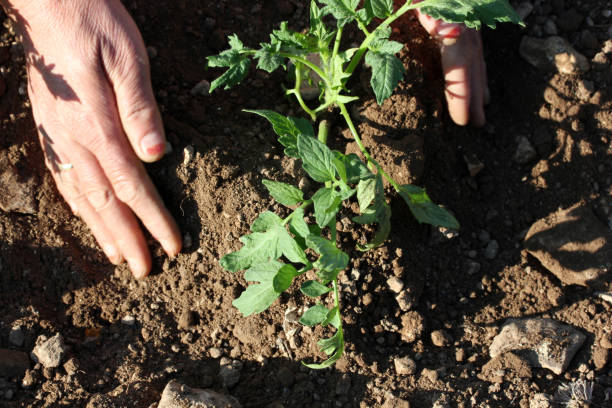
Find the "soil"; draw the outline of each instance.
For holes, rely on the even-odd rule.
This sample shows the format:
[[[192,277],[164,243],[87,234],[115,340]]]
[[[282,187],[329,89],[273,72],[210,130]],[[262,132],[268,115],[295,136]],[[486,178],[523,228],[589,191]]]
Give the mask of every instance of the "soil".
[[[612,70],[596,58],[610,35],[609,3],[604,0],[585,0],[575,4],[538,1],[525,30],[509,25],[482,32],[492,100],[486,110],[488,124],[483,128],[453,126],[445,110],[437,46],[410,15],[394,24],[394,37],[407,44],[401,54],[408,75],[396,94],[379,107],[367,87],[368,72],[365,68],[353,83],[360,98],[351,111],[375,157],[394,175],[425,187],[433,200],[452,210],[462,225],[458,234],[447,234],[416,222],[401,199],[391,193],[392,234],[382,247],[364,254],[353,248],[371,233],[350,222],[348,209],[339,224],[342,247],[353,261],[341,280],[346,293],[342,297],[347,355],[331,369],[313,372],[300,363],[322,359],[315,342],[324,332],[302,329],[297,342],[287,343],[283,327],[285,311],[304,305],[294,286],[267,311],[244,319],[230,303],[247,285],[240,275],[221,270],[218,258],[239,247],[239,238],[261,210],[283,210],[268,197],[261,183],[263,177],[297,183],[304,174],[296,163],[286,159],[267,122],[241,112],[242,108],[264,108],[298,116],[298,105],[284,98],[280,86],[285,74],[253,72],[241,86],[208,96],[192,95],[191,89],[203,79],[212,81],[220,72],[204,69],[205,57],[226,48],[226,35],[236,32],[248,45],[257,46],[282,19],[298,30],[307,22],[307,7],[294,0],[132,1],[126,3],[152,53],[152,79],[173,152],[147,169],[186,238],[185,250],[170,260],[151,242],[155,267],[150,278],[134,280],[125,266],[115,267],[106,261],[84,223],[72,216],[45,169],[26,95],[23,57],[5,17],[0,36],[0,147],[21,179],[35,181],[33,214],[0,211],[0,347],[30,352],[38,336],[61,333],[69,350],[62,367],[47,370],[33,363],[24,378],[0,379],[0,407],[102,406],[102,399],[117,407],[148,407],[159,401],[164,386],[173,378],[193,387],[217,389],[235,397],[246,407],[369,407],[430,406],[527,407],[535,393],[555,394],[560,386],[582,378],[593,382],[593,406],[605,406],[612,378],[606,350],[598,346],[610,328],[612,307],[587,287],[565,286],[525,251],[522,238],[532,223],[559,209],[581,202],[594,208],[606,223],[612,199]],[[579,328],[588,338],[564,374],[557,375],[510,358],[505,374],[489,363],[488,347],[507,317],[545,316]],[[519,56],[518,45],[523,34],[542,35],[542,27],[551,19],[560,23],[560,33],[593,62],[591,71],[572,76],[537,71]],[[398,276],[416,297],[411,311],[402,313],[386,282],[390,276]],[[238,383],[226,391],[218,374],[221,355],[244,363]],[[538,149],[536,159],[520,165],[513,158],[522,135]],[[352,151],[343,122],[334,123],[329,142],[337,149]],[[11,346],[7,334],[18,324],[26,334],[22,347]],[[394,361],[407,356],[414,362],[408,374],[398,374]],[[485,167],[473,177],[466,163],[481,162]],[[193,149],[193,158],[184,164],[184,150]],[[499,244],[499,251],[486,251],[493,239]],[[127,315],[136,318],[133,326],[121,322]]]

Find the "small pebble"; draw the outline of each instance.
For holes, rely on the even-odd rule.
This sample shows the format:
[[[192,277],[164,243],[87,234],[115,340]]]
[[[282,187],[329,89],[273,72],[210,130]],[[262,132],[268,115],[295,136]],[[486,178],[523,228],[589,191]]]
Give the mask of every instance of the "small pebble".
[[[387,284],[391,291],[395,293],[399,293],[403,290],[404,284],[402,280],[395,276],[391,276],[387,281]]]
[[[446,347],[450,344],[452,340],[449,334],[444,330],[436,330],[431,333],[431,339],[433,344],[438,347]]]
[[[121,323],[125,325],[132,326],[135,324],[136,320],[134,316],[130,315],[126,315],[121,319]]]
[[[484,255],[487,259],[491,260],[495,258],[498,254],[499,250],[499,245],[497,241],[495,240],[491,240],[487,245],[486,249],[485,247]]]

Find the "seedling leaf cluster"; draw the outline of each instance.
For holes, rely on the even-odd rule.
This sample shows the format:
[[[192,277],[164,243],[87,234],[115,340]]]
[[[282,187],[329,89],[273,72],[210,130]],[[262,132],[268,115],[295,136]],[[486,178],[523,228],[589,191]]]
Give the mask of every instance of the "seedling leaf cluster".
[[[208,67],[223,67],[226,71],[211,83],[210,92],[218,88],[228,89],[240,83],[247,75],[254,60],[258,69],[271,72],[280,68],[293,71],[294,86],[285,92],[295,98],[309,119],[285,116],[270,110],[246,110],[269,121],[286,155],[300,160],[303,168],[310,178],[319,184],[319,188],[310,196],[295,186],[272,180],[264,180],[263,185],[278,203],[288,208],[289,214],[283,218],[269,210],[261,213],[250,226],[250,233],[241,237],[242,248],[221,258],[222,267],[232,272],[244,271],[245,280],[253,283],[232,303],[246,316],[264,311],[293,283],[294,279],[310,271],[310,278],[301,284],[300,291],[315,303],[299,319],[306,326],[327,325],[336,331],[330,337],[319,340],[318,346],[329,357],[321,363],[305,365],[315,369],[329,367],[343,355],[345,342],[341,319],[338,274],[349,265],[349,256],[337,246],[336,218],[344,203],[352,199],[357,199],[359,211],[352,220],[359,224],[376,224],[376,231],[370,243],[357,245],[359,250],[365,251],[381,245],[389,235],[391,224],[391,210],[385,195],[383,180],[387,181],[404,200],[418,222],[453,229],[459,228],[459,223],[451,213],[434,203],[423,189],[417,186],[398,184],[366,150],[345,105],[358,99],[346,85],[357,67],[363,60],[371,69],[370,83],[378,104],[390,97],[406,71],[397,55],[404,45],[390,39],[391,31],[390,24],[403,14],[417,7],[434,18],[463,23],[478,30],[483,23],[494,28],[497,22],[522,22],[506,0],[425,0],[419,3],[406,1],[396,9],[393,0],[312,0],[310,4],[310,26],[302,33],[290,30],[286,21],[270,34],[270,40],[255,49],[247,47],[236,35],[229,36],[229,49],[208,58]],[[321,120],[316,133],[313,125],[321,114],[332,109],[339,110],[362,154],[346,155],[327,146],[327,121]],[[348,24],[355,24],[365,37],[358,47],[340,50],[343,31]],[[304,97],[305,87],[313,87],[317,90],[316,106],[308,106]],[[332,294],[331,300],[327,306],[324,299]]]

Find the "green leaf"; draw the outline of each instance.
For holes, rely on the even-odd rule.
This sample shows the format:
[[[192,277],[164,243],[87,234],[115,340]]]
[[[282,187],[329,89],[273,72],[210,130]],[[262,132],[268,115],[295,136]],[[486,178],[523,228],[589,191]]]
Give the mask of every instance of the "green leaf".
[[[264,70],[270,73],[274,71],[280,67],[283,63],[285,59],[283,56],[279,55],[279,48],[278,44],[260,43],[261,48],[255,52],[254,58],[258,59],[257,68]]]
[[[315,280],[309,280],[302,284],[300,289],[302,293],[310,297],[318,297],[329,292],[333,289]]]
[[[279,270],[273,279],[273,287],[275,291],[279,294],[288,289],[292,282],[293,278],[297,276],[298,274],[297,270],[291,265],[283,265]]]
[[[310,307],[302,316],[299,321],[302,324],[308,326],[314,326],[326,320],[329,310],[325,306],[321,304],[317,304],[317,305]]]
[[[366,251],[377,247],[383,243],[387,238],[390,232],[391,228],[391,209],[387,203],[383,201],[377,209],[375,217],[378,227],[374,237],[371,242],[365,245],[357,245],[357,249],[361,251]]]
[[[336,216],[341,202],[341,198],[335,190],[334,188],[322,187],[312,196],[314,207],[315,218],[318,226],[323,228],[329,224],[332,219]]]
[[[284,228],[279,226],[273,226],[265,232],[256,232],[239,238],[245,244],[240,250],[226,255],[220,261],[222,267],[232,272],[248,268],[252,264],[273,259],[277,259],[282,254],[279,243],[282,233],[288,234]]]
[[[319,0],[319,2],[326,5],[322,11],[324,14],[331,13],[338,22],[338,26],[342,27],[356,18],[356,9],[359,4],[359,0]]]
[[[329,310],[325,318],[320,324],[323,326],[330,324],[336,328],[337,330],[341,325],[341,321],[339,309],[337,306]]]
[[[304,219],[304,209],[300,207],[295,210],[293,215],[290,221],[290,226],[294,229],[295,233],[305,239],[311,233],[309,229],[308,225]]]
[[[299,158],[297,147],[297,136],[301,134],[315,138],[314,137],[314,129],[307,119],[300,118],[286,117],[276,112],[269,110],[243,110],[246,112],[256,114],[265,118],[272,124],[274,132],[279,136],[279,142],[286,148],[284,153],[291,157]]]
[[[436,19],[441,19],[450,22],[464,23],[467,27],[478,29],[484,24],[494,29],[497,22],[511,22],[525,26],[516,12],[510,5],[507,0],[445,0],[447,1],[434,2],[420,8],[422,12]]]
[[[319,236],[311,235],[306,238],[307,245],[320,255],[320,257],[317,261],[315,266],[319,269],[330,272],[337,272],[346,268],[349,261],[348,255],[336,247],[335,244],[328,240]]]
[[[346,183],[347,182],[347,178],[346,167],[344,163],[341,159],[336,156],[333,160],[334,165],[342,181]]]
[[[374,177],[374,175],[367,167],[361,159],[355,153],[351,153],[346,156],[338,152],[335,152],[337,158],[343,161],[346,169],[347,177],[347,183],[357,183],[361,180]]]
[[[291,185],[285,183],[268,180],[263,180],[263,185],[267,188],[271,195],[276,201],[285,206],[293,206],[303,201],[304,200],[302,191],[295,187]]]
[[[390,97],[398,83],[402,80],[405,71],[402,62],[393,54],[386,53],[369,50],[366,54],[365,60],[366,64],[370,65],[372,70],[371,85],[376,97],[377,102],[380,106],[386,98]]]
[[[254,280],[260,282],[259,284],[252,284],[236,299],[232,303],[245,317],[255,313],[259,313],[265,310],[277,299],[280,294],[289,287],[297,272],[294,267],[290,265],[286,265],[276,262],[271,262],[254,267],[258,270],[245,273],[246,280]]]
[[[357,197],[361,213],[363,213],[370,205],[376,196],[376,185],[377,179],[371,178],[368,179],[360,180],[357,186]]]
[[[336,170],[333,163],[334,155],[332,151],[323,143],[314,138],[300,134],[297,137],[297,146],[299,155],[303,162],[303,168],[315,181],[322,182],[331,181],[335,179],[336,174]]]
[[[308,264],[309,262],[303,249],[296,240],[287,233],[280,242],[280,249],[283,255],[290,261],[296,263]]]
[[[373,15],[379,18],[383,19],[387,17],[393,13],[393,0],[365,0],[364,4],[365,8],[370,10]]]
[[[427,194],[424,189],[413,185],[401,185],[399,193],[408,205],[411,211],[419,223],[427,223],[436,226],[454,229],[460,229],[459,223],[456,219],[450,212],[434,203]]]
[[[276,260],[271,260],[266,262],[258,263],[253,265],[248,269],[246,271],[244,275],[245,280],[249,282],[254,281],[261,282],[268,281],[272,281],[277,272],[285,265],[283,263]]]
[[[211,93],[216,89],[222,86],[226,89],[228,89],[235,85],[239,84],[246,76],[250,65],[250,61],[245,57],[236,62],[236,64],[232,65],[218,78],[211,82],[209,93]]]
[[[249,58],[240,52],[246,50],[243,44],[236,35],[229,36],[229,44],[231,48],[222,52],[218,55],[207,57],[207,67],[228,67],[228,69],[219,77],[212,82],[210,88],[209,93],[211,93],[217,88],[222,86],[227,89],[241,82],[247,74],[250,64]]]
[[[265,211],[259,215],[257,219],[253,222],[250,228],[252,232],[264,232],[273,226],[277,225],[281,225],[282,219],[275,214],[269,211]]]
[[[323,362],[319,364],[312,364],[302,363],[307,367],[314,369],[322,369],[327,368],[334,364],[338,360],[342,357],[344,350],[344,339],[342,334],[339,330],[335,335],[330,338],[326,339],[322,339],[317,343],[323,352],[328,355],[332,355],[328,359]]]

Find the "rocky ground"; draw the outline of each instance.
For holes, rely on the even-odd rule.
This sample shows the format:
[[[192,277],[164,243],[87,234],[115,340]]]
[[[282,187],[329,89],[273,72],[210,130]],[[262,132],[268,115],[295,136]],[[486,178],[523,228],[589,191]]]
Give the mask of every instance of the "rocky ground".
[[[204,69],[204,58],[226,47],[226,35],[235,32],[250,45],[257,45],[282,19],[298,30],[306,24],[304,2],[296,0],[134,1],[125,3],[141,29],[151,58],[153,83],[173,152],[147,168],[184,234],[186,248],[176,259],[166,259],[154,245],[154,274],[145,280],[134,281],[124,266],[116,268],[106,262],[86,227],[71,215],[44,168],[27,99],[23,57],[8,21],[0,12],[0,244],[0,407],[171,407],[186,406],[301,407],[493,407],[610,406],[612,402],[612,284],[612,68],[612,6],[605,0],[514,2],[528,27],[504,26],[483,33],[493,103],[487,108],[488,123],[483,129],[454,127],[445,113],[437,48],[410,16],[394,25],[394,37],[407,43],[400,55],[409,74],[395,95],[378,108],[367,86],[367,68],[354,84],[360,97],[351,112],[375,157],[397,177],[424,186],[435,201],[452,210],[463,226],[457,232],[417,225],[400,199],[392,196],[392,234],[382,247],[364,254],[353,248],[369,234],[352,222],[347,208],[338,226],[342,247],[352,258],[351,267],[342,274],[342,304],[347,343],[346,356],[330,369],[313,372],[299,362],[322,359],[315,342],[324,332],[296,326],[297,316],[307,302],[294,287],[263,314],[243,318],[230,303],[247,285],[241,277],[222,270],[218,258],[239,247],[238,239],[261,210],[281,208],[269,199],[260,181],[269,178],[298,183],[303,176],[301,168],[284,157],[267,123],[239,112],[243,108],[267,108],[295,115],[298,109],[281,95],[282,74],[253,73],[238,89],[207,95],[206,88],[219,72]],[[354,151],[342,122],[333,123],[330,141],[337,150]]]

